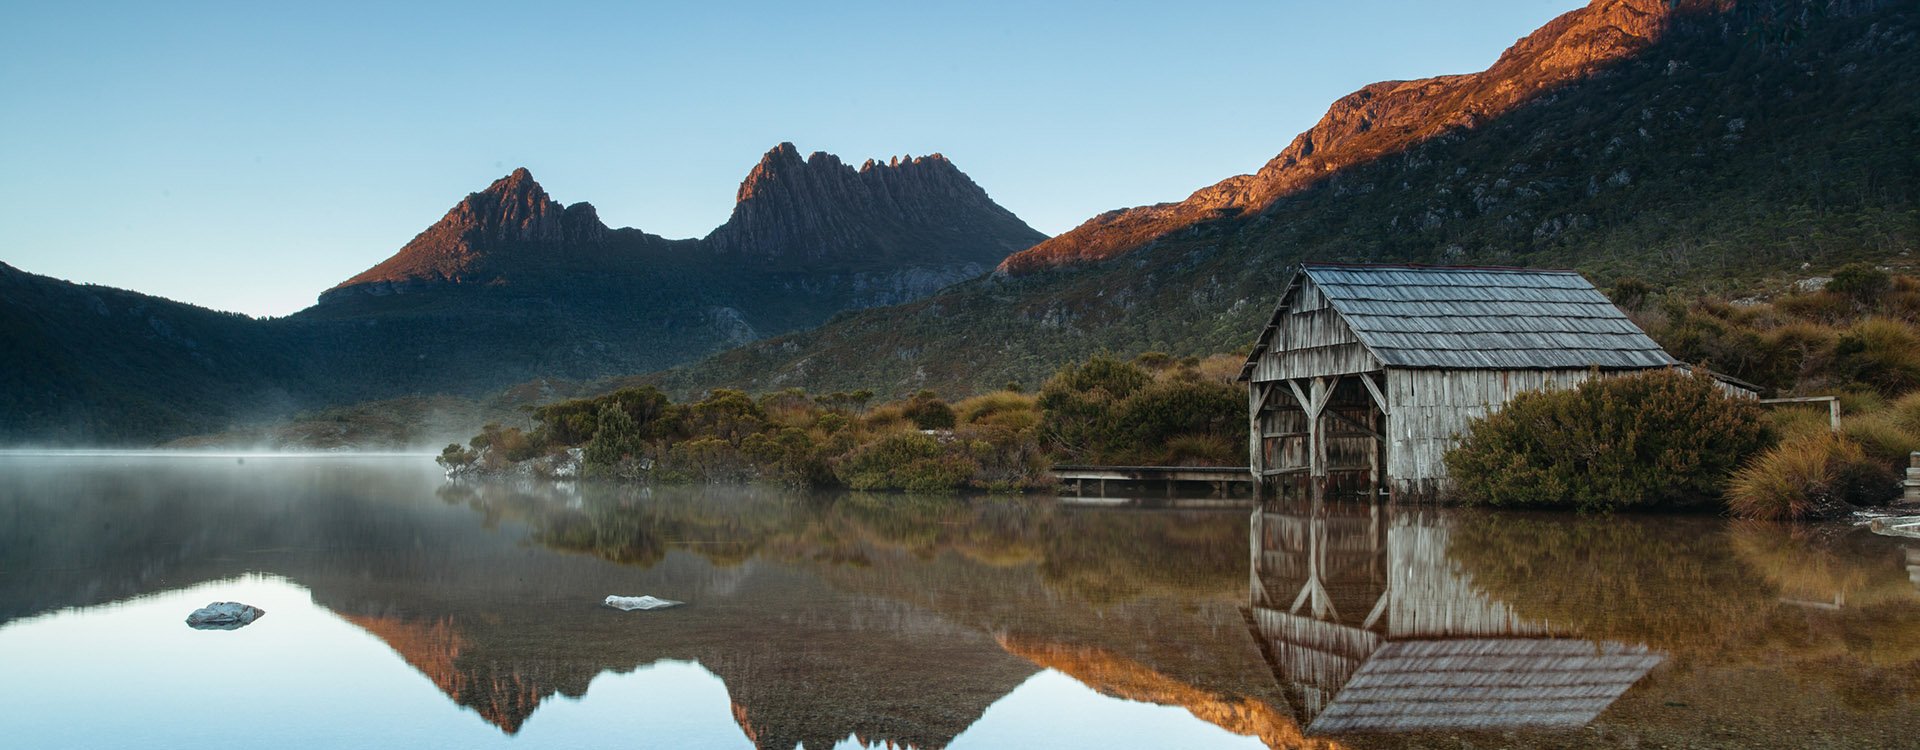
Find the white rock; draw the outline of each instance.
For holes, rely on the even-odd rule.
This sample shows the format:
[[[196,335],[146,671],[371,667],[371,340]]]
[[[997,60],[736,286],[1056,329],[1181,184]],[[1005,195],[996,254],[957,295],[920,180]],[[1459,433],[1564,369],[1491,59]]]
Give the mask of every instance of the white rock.
[[[604,601],[604,605],[624,611],[660,609],[679,605],[683,602],[660,599],[649,595],[636,597],[613,595],[609,595]]]

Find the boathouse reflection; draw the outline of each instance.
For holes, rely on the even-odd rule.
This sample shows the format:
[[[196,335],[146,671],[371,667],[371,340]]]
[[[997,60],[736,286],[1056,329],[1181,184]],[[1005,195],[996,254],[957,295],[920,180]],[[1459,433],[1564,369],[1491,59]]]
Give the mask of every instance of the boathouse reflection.
[[[1588,641],[1551,623],[1522,618],[1507,604],[1483,593],[1449,556],[1449,519],[1435,510],[1376,504],[1283,499],[1266,501],[1252,515],[1249,627],[1288,699],[1290,709],[1308,735],[1433,730],[1495,730],[1525,728],[1577,728],[1590,722],[1665,657],[1643,644]]]

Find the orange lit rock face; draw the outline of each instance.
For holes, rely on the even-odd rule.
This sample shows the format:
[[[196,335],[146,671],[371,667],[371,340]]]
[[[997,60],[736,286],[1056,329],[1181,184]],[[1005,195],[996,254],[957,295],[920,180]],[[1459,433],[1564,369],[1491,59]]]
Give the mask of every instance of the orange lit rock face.
[[[496,669],[486,664],[461,664],[459,659],[467,643],[450,617],[414,620],[386,616],[342,615],[345,619],[381,639],[408,664],[429,678],[442,692],[459,704],[473,709],[484,719],[509,734],[516,733],[545,697],[556,691],[550,687],[543,687],[516,668]]]
[[[1297,722],[1270,703],[1253,697],[1222,694],[1187,684],[1126,658],[1097,647],[1055,644],[1008,635],[999,638],[1002,648],[1039,666],[1061,672],[1105,695],[1142,702],[1186,708],[1192,715],[1236,734],[1258,737],[1268,748],[1296,748],[1304,750],[1334,750],[1344,746],[1332,740],[1306,737]]]
[[[1253,175],[1238,175],[1196,192],[1183,201],[1112,211],[1094,217],[1073,230],[1007,258],[998,268],[1004,273],[1021,274],[1069,264],[1107,259],[1139,248],[1160,237],[1206,221],[1250,215],[1332,173],[1388,155],[1456,129],[1472,127],[1511,110],[1558,86],[1580,79],[1653,43],[1675,14],[1714,3],[1683,2],[1674,7],[1669,0],[1596,0],[1588,7],[1565,14],[1511,46],[1493,66],[1480,73],[1371,84],[1337,101],[1323,118]]]

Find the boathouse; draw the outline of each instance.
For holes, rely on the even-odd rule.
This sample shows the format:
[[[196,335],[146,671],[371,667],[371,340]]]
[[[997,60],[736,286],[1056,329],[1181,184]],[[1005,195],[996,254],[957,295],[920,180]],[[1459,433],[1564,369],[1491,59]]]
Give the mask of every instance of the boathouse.
[[[1448,488],[1443,456],[1470,424],[1524,391],[1570,387],[1591,377],[1681,366],[1583,277],[1574,271],[1461,267],[1305,264],[1290,276],[1239,377],[1249,384],[1250,468],[1258,486],[1298,487],[1347,496],[1387,491],[1399,498],[1430,499]],[[1742,385],[1725,384],[1731,392],[1744,392]]]

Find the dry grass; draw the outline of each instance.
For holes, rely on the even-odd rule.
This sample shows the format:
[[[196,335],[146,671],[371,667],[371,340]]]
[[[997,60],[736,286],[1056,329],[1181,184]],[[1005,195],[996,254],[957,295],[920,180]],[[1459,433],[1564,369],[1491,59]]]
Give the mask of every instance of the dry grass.
[[[1815,432],[1793,436],[1752,460],[1735,474],[1728,487],[1727,502],[1730,512],[1737,517],[1764,520],[1799,520],[1826,514],[1846,505],[1843,498],[1849,467],[1866,462],[1866,455],[1860,445],[1844,437],[1825,432]]]
[[[1845,418],[1842,423],[1842,433],[1861,445],[1867,455],[1873,460],[1894,465],[1904,465],[1912,453],[1920,450],[1920,436],[1902,424],[1899,416],[1891,410]]]
[[[999,427],[1017,430],[1032,428],[1039,423],[1039,410],[1036,396],[1004,390],[966,398],[953,406],[955,414],[961,424]]]

